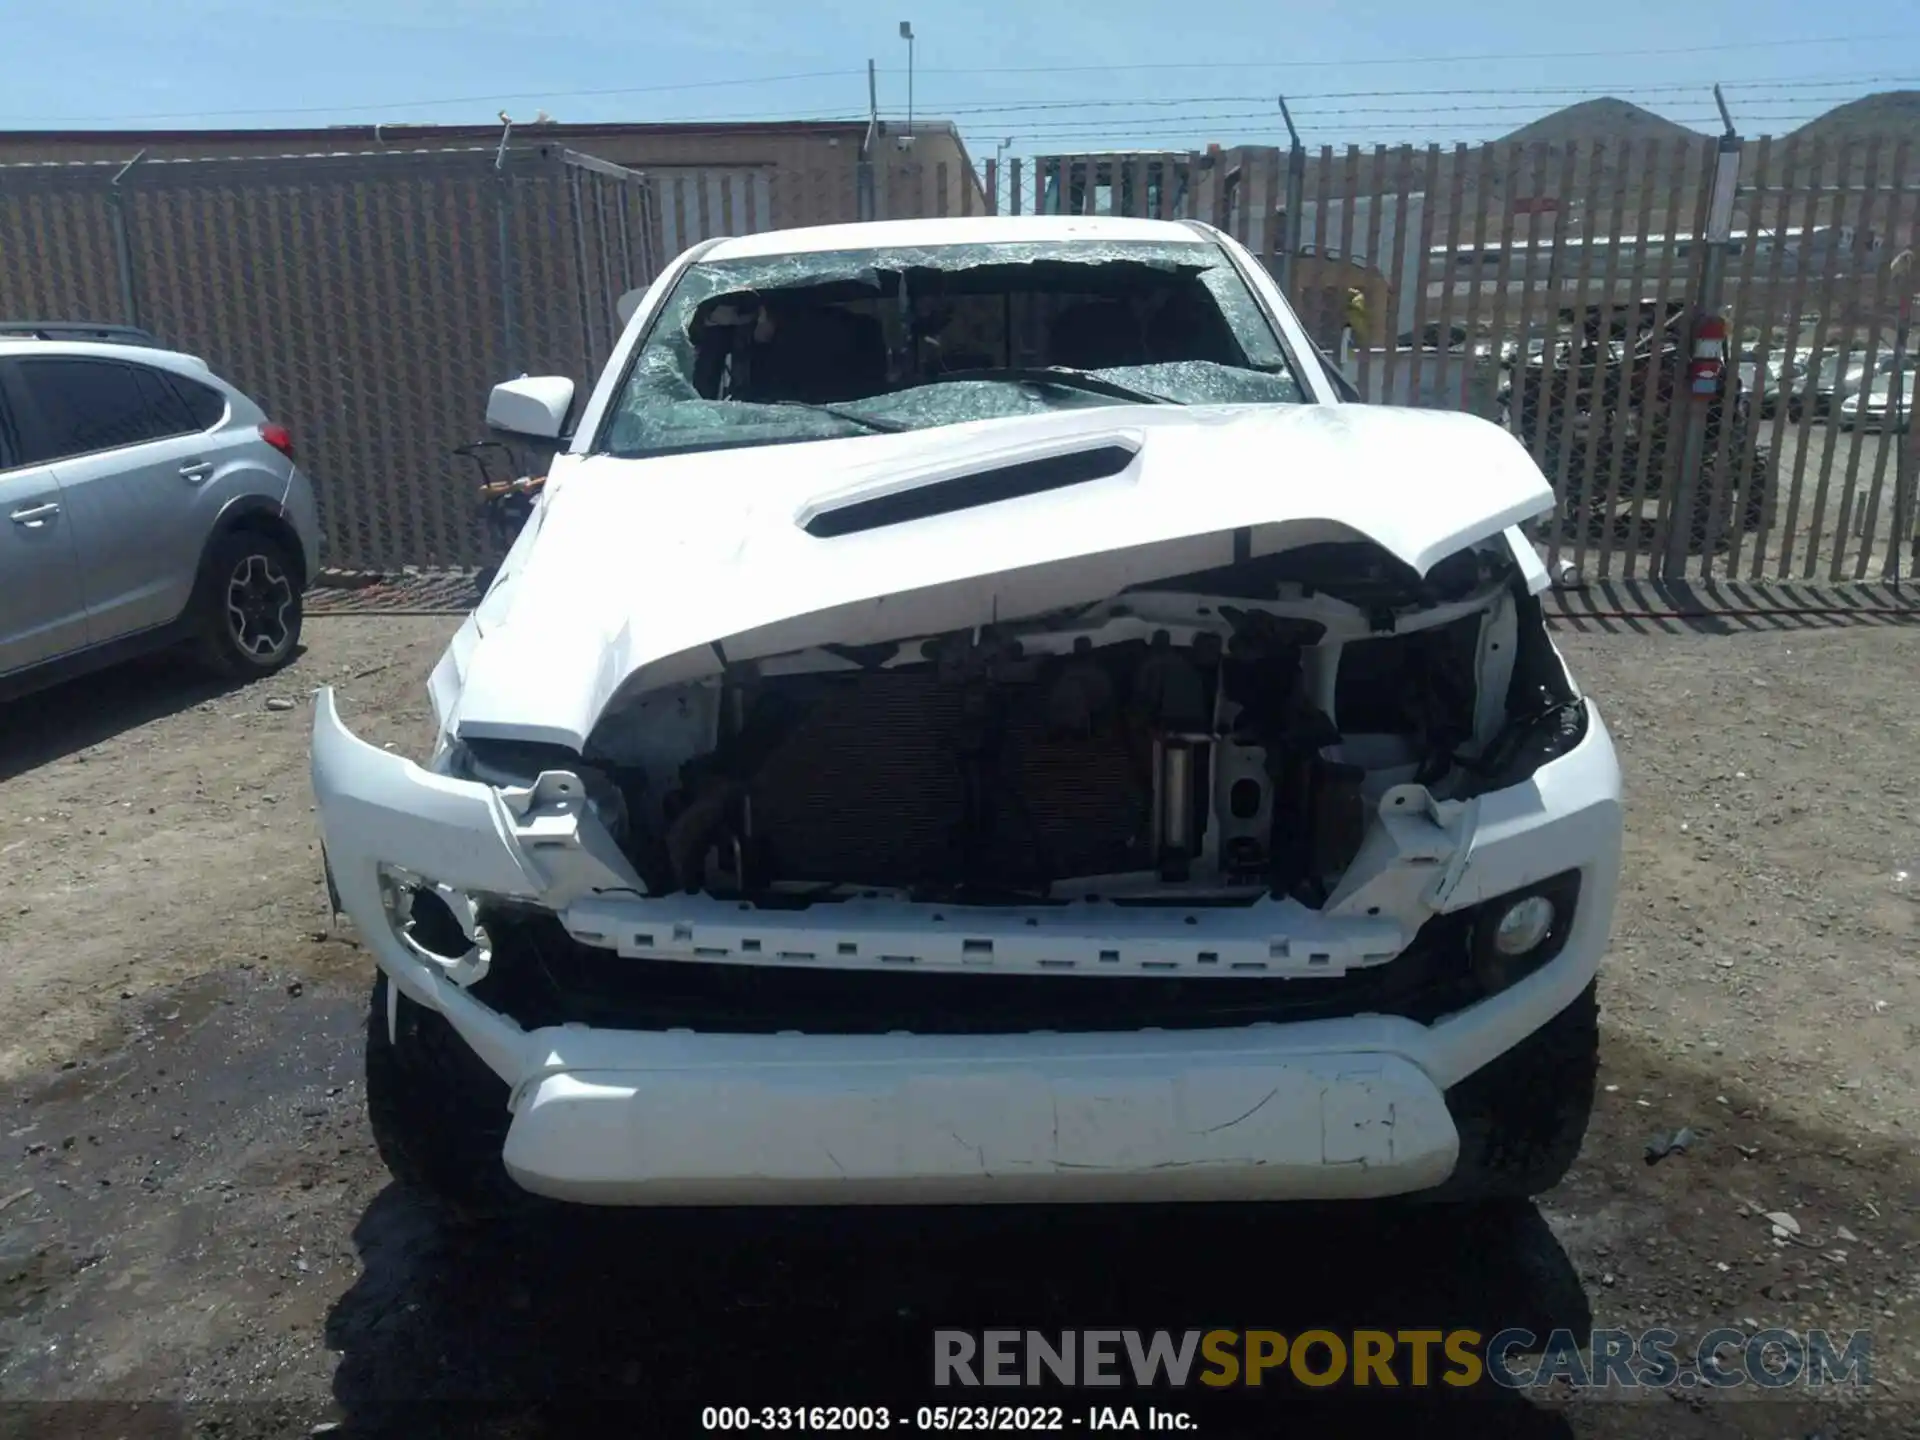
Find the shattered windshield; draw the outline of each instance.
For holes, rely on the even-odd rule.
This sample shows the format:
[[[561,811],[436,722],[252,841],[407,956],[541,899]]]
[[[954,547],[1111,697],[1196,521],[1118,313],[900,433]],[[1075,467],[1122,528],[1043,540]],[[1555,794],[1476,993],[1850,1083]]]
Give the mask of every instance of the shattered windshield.
[[[682,276],[635,358],[601,438],[601,449],[631,457],[883,433],[1089,406],[1302,403],[1307,397],[1259,303],[1224,253],[1207,241],[1098,243],[1053,241],[836,251],[695,264]]]

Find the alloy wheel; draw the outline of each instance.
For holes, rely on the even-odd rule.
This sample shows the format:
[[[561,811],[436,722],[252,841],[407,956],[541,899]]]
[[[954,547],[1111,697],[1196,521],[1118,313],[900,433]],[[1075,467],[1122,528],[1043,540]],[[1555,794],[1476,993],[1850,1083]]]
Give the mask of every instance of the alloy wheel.
[[[241,559],[230,576],[226,593],[226,616],[230,636],[241,651],[259,660],[275,659],[290,644],[292,629],[290,617],[296,598],[293,585],[283,569],[269,556],[256,553]]]

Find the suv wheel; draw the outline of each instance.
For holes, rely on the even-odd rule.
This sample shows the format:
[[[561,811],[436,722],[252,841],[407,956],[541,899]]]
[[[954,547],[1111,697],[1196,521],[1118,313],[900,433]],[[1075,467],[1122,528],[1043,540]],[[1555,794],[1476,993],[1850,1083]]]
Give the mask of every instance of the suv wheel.
[[[365,1062],[367,1110],[377,1150],[394,1179],[459,1220],[495,1219],[531,1205],[533,1198],[515,1184],[506,1171],[501,1156],[510,1121],[507,1085],[468,1048],[445,1018],[400,994],[394,1038],[388,1036],[389,979],[381,972],[373,986],[367,1023]]]
[[[296,652],[302,628],[303,608],[296,567],[284,546],[272,537],[252,531],[238,531],[221,538],[210,557],[204,594],[200,649],[203,660],[221,673],[244,679],[270,675],[289,663]]]
[[[1412,1198],[1433,1201],[1529,1200],[1553,1188],[1566,1176],[1579,1152],[1588,1126],[1597,1087],[1598,1059],[1597,983],[1590,983],[1579,997],[1538,1031],[1449,1090],[1445,1098],[1461,1139],[1456,1172],[1440,1186]]]

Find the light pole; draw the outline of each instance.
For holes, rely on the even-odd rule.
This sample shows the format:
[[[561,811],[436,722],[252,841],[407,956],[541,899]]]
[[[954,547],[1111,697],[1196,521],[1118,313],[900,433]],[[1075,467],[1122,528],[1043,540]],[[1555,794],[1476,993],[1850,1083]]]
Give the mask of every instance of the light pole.
[[[899,24],[899,33],[902,39],[906,41],[908,52],[907,83],[908,98],[907,103],[907,134],[910,139],[913,134],[913,105],[914,37],[911,22],[902,20]]]

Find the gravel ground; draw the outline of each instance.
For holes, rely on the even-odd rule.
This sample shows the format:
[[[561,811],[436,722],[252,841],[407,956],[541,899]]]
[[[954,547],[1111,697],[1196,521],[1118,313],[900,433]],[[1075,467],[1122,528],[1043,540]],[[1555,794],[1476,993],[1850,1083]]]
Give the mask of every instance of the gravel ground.
[[[933,1326],[1522,1326],[1669,1325],[1690,1338],[1721,1324],[1874,1331],[1871,1398],[1843,1403],[1743,1396],[1565,1404],[1551,1396],[1370,1398],[1369,1416],[1415,1433],[1832,1437],[1899,1433],[1911,1426],[1919,1341],[1920,1160],[1915,1159],[1920,841],[1915,812],[1917,627],[1728,622],[1697,630],[1639,622],[1562,623],[1561,644],[1614,725],[1631,785],[1628,872],[1602,992],[1604,1094],[1577,1172],[1543,1204],[1468,1215],[1306,1210],[695,1216],[598,1214],[476,1238],[450,1231],[387,1183],[364,1126],[358,1056],[369,962],[327,923],[306,779],[306,693],[331,681],[363,734],[414,752],[429,738],[422,681],[453,621],[386,617],[316,621],[299,665],[272,683],[232,692],[197,686],[157,665],[85,681],[5,711],[0,735],[0,1016],[0,1396],[0,1433],[302,1435],[331,1420],[353,1433],[576,1434],[575,1404],[611,1400],[658,1417],[660,1434],[694,1433],[707,1403],[921,1401]],[[1207,1434],[1270,1434],[1309,1413],[1298,1394],[1198,1407]],[[1648,1139],[1686,1126],[1691,1149],[1648,1165]],[[1799,1232],[1777,1242],[1767,1213],[1785,1211]]]

